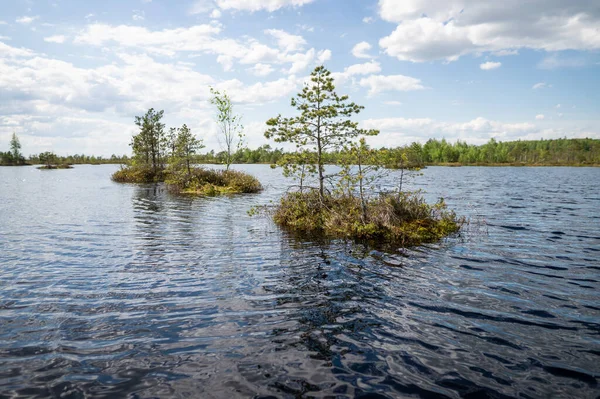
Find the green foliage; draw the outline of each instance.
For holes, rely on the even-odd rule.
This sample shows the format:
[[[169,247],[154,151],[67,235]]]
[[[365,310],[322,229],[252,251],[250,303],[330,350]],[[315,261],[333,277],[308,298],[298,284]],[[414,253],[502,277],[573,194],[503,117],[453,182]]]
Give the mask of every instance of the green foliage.
[[[152,183],[164,181],[165,175],[164,171],[155,172],[151,166],[147,165],[135,165],[122,168],[115,172],[111,177],[113,181],[121,183]]]
[[[179,169],[183,168],[187,169],[188,173],[191,173],[190,165],[193,161],[192,160],[193,155],[197,153],[197,151],[204,147],[201,140],[197,139],[192,133],[185,123],[181,128],[177,129],[170,128],[169,140],[173,140],[172,145],[172,153],[170,159],[170,168]],[[176,130],[176,135],[172,136],[172,132]]]
[[[376,135],[379,131],[358,129],[358,122],[350,121],[352,116],[359,113],[364,107],[348,101],[348,96],[340,96],[336,93],[331,74],[324,66],[318,66],[311,74],[311,83],[305,86],[300,94],[291,99],[291,106],[301,113],[297,116],[284,118],[280,115],[267,121],[268,130],[264,133],[266,138],[272,138],[277,142],[288,142],[296,145],[297,151],[300,156],[283,158],[279,161],[286,165],[299,160],[306,161],[309,153],[315,153],[314,163],[319,185],[319,193],[323,197],[325,193],[325,180],[329,177],[325,175],[324,166],[326,162],[325,155],[326,151],[340,151],[353,140],[363,135]],[[298,168],[293,168],[287,174],[297,174]],[[309,169],[308,174],[314,172]]]
[[[6,152],[0,152],[0,165],[6,166],[10,166],[25,165],[26,161],[20,151],[21,147],[20,141],[15,133],[13,133],[11,138],[10,145],[10,151]]]
[[[282,198],[273,215],[275,222],[283,227],[296,232],[321,235],[332,238],[348,238],[384,241],[393,245],[409,246],[438,241],[442,238],[458,231],[465,220],[458,218],[454,212],[448,211],[443,199],[434,205],[427,204],[419,193],[383,193],[369,199],[363,204],[359,197],[341,194],[327,195],[322,198],[316,190],[305,192],[290,192]]]
[[[299,233],[320,234],[330,237],[339,237],[385,241],[405,246],[435,241],[459,230],[463,221],[447,210],[443,201],[430,207],[418,193],[404,193],[400,186],[397,193],[376,193],[374,185],[383,174],[384,165],[395,165],[404,170],[408,166],[409,158],[406,149],[398,154],[388,150],[373,150],[368,146],[364,136],[379,134],[377,130],[362,130],[350,118],[364,108],[348,101],[348,96],[338,96],[334,91],[333,79],[329,71],[320,65],[311,73],[311,83],[290,103],[301,113],[296,117],[284,118],[280,115],[267,121],[268,129],[265,136],[279,142],[289,142],[296,145],[296,153],[282,155],[278,163],[283,168],[285,176],[295,178],[299,183],[299,191],[287,193],[273,211],[274,222]],[[318,174],[319,187],[313,189],[307,188],[304,182],[307,176]],[[340,166],[340,172],[325,176],[324,164],[328,162]],[[333,181],[334,191],[325,193],[325,179]],[[421,151],[420,146],[411,146],[412,152]]]
[[[550,140],[499,142],[492,138],[485,144],[480,146],[472,145],[459,141],[452,144],[443,139],[441,141],[430,139],[421,148],[413,151],[422,162],[428,164],[493,165],[600,165],[600,140],[590,139],[569,139],[565,138]]]
[[[164,129],[165,125],[161,123],[164,113],[162,110],[157,112],[151,107],[144,116],[135,116],[135,123],[139,128],[139,133],[132,138],[131,146],[134,154],[134,165],[144,167],[151,167],[156,174],[164,168],[165,155],[168,143]]]
[[[235,160],[235,155],[242,149],[244,142],[243,127],[241,124],[241,116],[234,113],[232,101],[226,93],[222,93],[211,87],[211,104],[215,105],[217,111],[216,118],[220,131],[220,142],[225,151],[223,163],[226,165],[226,169],[229,170],[230,166]]]
[[[170,190],[180,193],[187,193],[209,195],[244,193],[256,193],[262,191],[262,186],[258,180],[252,176],[239,171],[229,170],[215,170],[199,168],[192,168],[189,173],[186,169],[170,172],[166,178],[166,182]]]

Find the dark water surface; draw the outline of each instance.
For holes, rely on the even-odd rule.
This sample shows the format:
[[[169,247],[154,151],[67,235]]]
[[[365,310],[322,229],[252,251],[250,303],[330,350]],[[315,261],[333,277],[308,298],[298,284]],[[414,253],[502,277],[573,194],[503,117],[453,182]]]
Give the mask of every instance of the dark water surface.
[[[72,170],[40,171],[30,167],[0,168],[0,397],[188,397],[217,398],[256,397],[449,397],[596,398],[600,393],[600,168],[429,168],[413,182],[433,200],[443,195],[451,208],[477,222],[461,235],[437,244],[405,251],[373,250],[339,241],[323,243],[294,239],[265,219],[247,217],[248,208],[278,198],[288,183],[267,166],[240,167],[259,177],[268,188],[262,194],[219,198],[176,197],[155,186],[117,185],[108,179],[115,166],[78,166]]]

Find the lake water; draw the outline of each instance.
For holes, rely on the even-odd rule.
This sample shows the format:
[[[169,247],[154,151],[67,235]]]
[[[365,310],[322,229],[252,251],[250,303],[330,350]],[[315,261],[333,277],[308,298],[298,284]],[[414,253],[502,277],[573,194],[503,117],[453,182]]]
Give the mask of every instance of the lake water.
[[[449,397],[596,398],[600,393],[600,168],[429,168],[410,185],[425,190],[428,200],[444,197],[451,208],[474,221],[461,235],[433,245],[405,250],[376,250],[341,241],[321,242],[296,239],[282,231],[265,218],[249,218],[248,208],[277,199],[288,185],[279,172],[263,165],[237,166],[260,178],[267,188],[262,194],[216,198],[195,198],[170,195],[159,186],[118,185],[108,178],[117,166],[77,166],[71,170],[40,171],[32,167],[0,167],[0,397],[193,397],[212,398],[261,397]]]

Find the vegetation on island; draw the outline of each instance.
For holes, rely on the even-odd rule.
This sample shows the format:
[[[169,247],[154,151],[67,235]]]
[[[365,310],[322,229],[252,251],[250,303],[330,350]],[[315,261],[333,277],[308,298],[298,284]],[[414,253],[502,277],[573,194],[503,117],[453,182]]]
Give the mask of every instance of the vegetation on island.
[[[169,190],[177,193],[211,195],[242,193],[255,193],[263,190],[260,182],[254,177],[238,171],[230,170],[231,163],[234,159],[234,146],[242,146],[242,129],[239,123],[240,117],[234,114],[231,101],[227,95],[212,89],[213,97],[211,102],[217,106],[217,117],[227,154],[226,163],[226,170],[210,170],[194,166],[197,153],[204,146],[202,140],[197,138],[186,124],[178,128],[171,128],[166,132],[162,119],[165,111],[156,111],[152,108],[143,116],[136,116],[135,121],[140,133],[134,135],[130,144],[133,150],[133,156],[128,165],[115,172],[111,177],[115,182],[130,183],[144,183],[165,182]]]
[[[388,160],[380,151],[371,149],[366,143],[365,136],[378,135],[378,131],[361,129],[351,118],[365,108],[347,100],[349,96],[340,96],[336,93],[333,78],[328,70],[319,65],[312,73],[310,81],[296,97],[292,98],[291,104],[298,112],[296,116],[285,118],[280,115],[267,121],[268,129],[264,136],[277,142],[294,143],[296,151],[282,156],[278,163],[283,169],[283,174],[296,180],[295,190],[288,191],[272,211],[274,221],[280,226],[302,234],[321,234],[328,237],[378,240],[404,246],[436,241],[459,230],[463,221],[454,212],[448,211],[443,199],[433,205],[427,204],[419,193],[402,191],[401,184],[395,191],[376,191],[375,187]],[[335,153],[335,170],[325,167],[328,153]]]
[[[17,135],[13,132],[10,142],[10,151],[4,152],[0,152],[0,165],[5,166],[19,166],[28,164],[25,159],[21,153],[21,145]]]
[[[39,166],[38,169],[43,169],[47,170],[56,169],[71,169],[72,167],[70,164],[61,162],[61,160],[52,152],[43,152],[38,155],[38,159],[42,166]]]

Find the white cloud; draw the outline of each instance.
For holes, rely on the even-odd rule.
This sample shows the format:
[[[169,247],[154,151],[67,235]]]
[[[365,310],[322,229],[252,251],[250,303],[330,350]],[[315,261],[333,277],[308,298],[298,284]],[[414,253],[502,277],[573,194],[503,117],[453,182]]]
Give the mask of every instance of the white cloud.
[[[322,65],[331,59],[332,55],[332,54],[331,50],[327,49],[323,50],[321,50],[317,55],[317,63],[320,65]]]
[[[361,123],[364,128],[381,130],[381,134],[369,139],[371,144],[377,146],[395,146],[409,143],[413,141],[422,142],[430,138],[445,138],[450,141],[461,140],[476,144],[483,144],[491,138],[506,141],[521,139],[527,139],[556,138],[563,137],[567,134],[571,137],[600,137],[600,129],[588,128],[574,128],[570,127],[549,129],[541,128],[532,123],[525,122],[517,123],[510,123],[491,120],[481,117],[465,122],[449,122],[439,121],[429,118],[395,118],[367,119]]]
[[[558,104],[554,107],[558,109],[561,108],[561,104]]]
[[[367,24],[374,22],[374,18],[372,17],[364,17],[362,21]]]
[[[352,53],[355,57],[360,58],[371,58],[371,57],[367,52],[373,47],[367,42],[363,41],[355,45],[352,50]]]
[[[297,35],[293,35],[286,32],[282,30],[274,29],[269,29],[264,31],[266,35],[267,34],[275,38],[277,42],[279,48],[287,52],[290,52],[302,50],[307,43],[303,37]]]
[[[215,9],[211,12],[210,17],[210,18],[217,19],[219,19],[222,15],[221,11],[217,9]]]
[[[284,97],[291,97],[291,95],[297,88],[300,82],[294,75],[287,78],[282,78],[275,81],[265,82],[259,82],[249,86],[236,79],[226,81],[217,84],[216,87],[220,90],[225,90],[234,102],[248,104],[262,104],[271,102]]]
[[[226,90],[235,103],[242,104],[264,104],[288,97],[298,88],[301,80],[293,76],[276,80],[249,84],[236,80],[219,80],[194,70],[192,64],[186,62],[162,63],[147,55],[116,53],[117,60],[112,63],[86,69],[24,49],[15,48],[0,42],[0,82],[7,99],[0,103],[0,140],[14,131],[26,135],[29,143],[27,150],[32,153],[50,149],[71,152],[87,152],[96,154],[127,153],[131,150],[127,146],[133,126],[132,118],[150,108],[165,109],[168,125],[179,125],[185,122],[194,129],[199,128],[208,132],[214,123],[209,101],[209,85]]]
[[[182,52],[209,54],[217,55],[217,62],[222,65],[225,71],[232,70],[235,62],[245,65],[253,65],[258,63],[269,64],[289,65],[288,74],[298,74],[314,62],[316,51],[312,48],[304,52],[296,52],[306,44],[305,40],[300,36],[292,35],[280,30],[269,30],[264,32],[276,39],[279,48],[272,48],[250,37],[244,37],[244,41],[217,37],[222,32],[219,24],[207,24],[192,26],[188,28],[165,29],[158,31],[151,31],[144,27],[123,25],[117,26],[102,24],[92,24],[78,34],[74,40],[75,44],[85,44],[104,47],[114,44],[124,49],[135,48],[151,53],[172,57]],[[317,54],[323,61],[327,60],[331,55],[330,51],[324,50]]]
[[[302,30],[305,31],[310,32],[314,32],[314,27],[306,24],[297,24],[296,26]]]
[[[360,86],[365,87],[369,89],[369,97],[385,91],[407,91],[420,90],[424,89],[419,79],[414,78],[402,75],[391,75],[387,76],[381,75],[372,75],[360,80]]]
[[[403,103],[399,101],[384,101],[383,103],[387,105],[394,106],[399,106],[403,105]]]
[[[52,43],[58,43],[60,44],[65,42],[66,38],[64,35],[54,35],[56,36],[52,36],[46,37],[45,36],[44,41]]]
[[[248,70],[253,74],[257,76],[263,77],[268,75],[271,74],[274,70],[272,66],[268,64],[263,64],[259,63]]]
[[[316,0],[213,0],[197,0],[191,7],[189,12],[192,14],[206,13],[216,6],[222,10],[243,11],[255,12],[258,11],[265,11],[272,12],[287,7],[299,7],[311,3]]]
[[[332,75],[336,84],[342,84],[352,78],[356,76],[363,75],[361,76],[369,75],[381,72],[381,68],[380,63],[373,61],[361,64],[355,64],[345,68],[343,72],[333,72]]]
[[[527,2],[520,0],[507,0],[500,2],[473,0],[409,0],[400,2],[396,0],[379,0],[379,14],[383,20],[399,23],[396,29],[389,35],[380,40],[380,45],[388,55],[404,60],[416,62],[439,60],[453,61],[464,55],[486,52],[515,51],[526,48],[530,49],[551,51],[572,50],[593,50],[600,49],[600,36],[597,29],[600,23],[600,8],[591,6],[589,1],[538,0]]]
[[[22,16],[24,17],[17,18],[15,22],[22,24],[29,24],[38,19],[39,19],[39,16]]]
[[[502,64],[499,62],[487,62],[480,64],[480,69],[485,70],[490,70],[499,68]]]
[[[587,63],[586,59],[579,56],[575,57],[564,57],[557,54],[551,54],[543,59],[538,65],[538,68],[543,69],[549,69],[572,68],[579,68],[585,66]]]
[[[532,89],[537,90],[539,89],[550,88],[553,86],[548,84],[544,82],[540,82],[533,85]]]
[[[545,119],[545,115],[541,114],[539,114],[535,116],[535,119],[538,120],[543,120]]]
[[[132,18],[134,21],[143,21],[145,18],[145,13],[142,11],[134,11],[134,15],[133,13]]]

